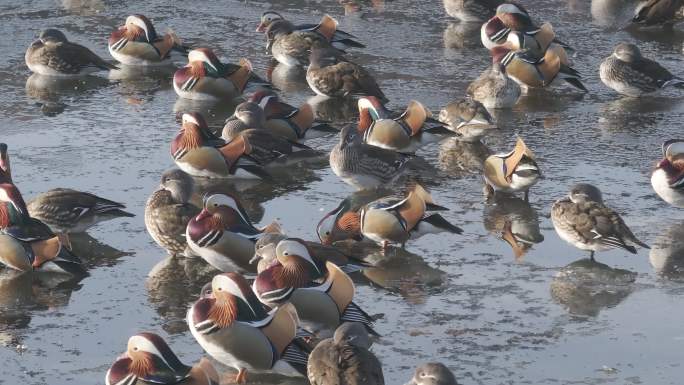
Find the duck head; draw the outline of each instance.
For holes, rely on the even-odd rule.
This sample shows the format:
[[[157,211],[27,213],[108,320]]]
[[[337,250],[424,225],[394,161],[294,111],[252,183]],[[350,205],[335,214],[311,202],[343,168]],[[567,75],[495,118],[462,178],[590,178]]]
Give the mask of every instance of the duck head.
[[[570,200],[574,203],[579,203],[594,202],[598,203],[603,204],[602,194],[600,190],[596,187],[590,184],[581,183],[573,186],[570,191],[569,196]]]
[[[134,14],[127,17],[124,27],[126,31],[125,33],[129,39],[133,40],[141,36],[145,38],[148,43],[152,43],[157,40],[158,37],[155,29],[153,25],[149,19],[143,15],[138,14]]]
[[[207,48],[198,48],[191,50],[188,54],[188,62],[194,69],[200,62],[204,69],[208,69],[214,72],[221,72],[222,64],[216,55],[211,49]]]
[[[202,115],[196,112],[182,114],[182,125],[179,132],[172,142],[171,147],[171,155],[176,160],[180,159],[190,150],[205,146],[214,146],[222,144],[222,140],[214,135],[209,129],[206,121]]]
[[[0,183],[0,202],[5,203],[7,207],[11,207],[22,216],[28,216],[28,210],[25,202],[20,192],[17,187],[13,184],[9,183]]]
[[[12,183],[11,169],[10,165],[10,161],[7,144],[3,143],[0,143],[0,183]]]
[[[351,209],[351,203],[350,199],[344,199],[340,205],[330,212],[319,221],[316,231],[321,244],[326,245],[331,245],[335,242],[350,239],[362,240],[360,228],[360,216],[358,212]]]
[[[266,120],[264,109],[260,105],[256,103],[251,101],[247,101],[240,104],[235,108],[234,116],[245,124],[249,128],[260,128],[264,127]]]
[[[126,353],[117,359],[106,373],[106,385],[125,385],[134,384],[139,380],[149,383],[162,384],[175,384],[188,378],[192,368],[181,363],[175,354],[161,337],[153,333],[144,332],[134,335],[129,339]]]
[[[283,16],[277,12],[273,11],[266,11],[261,15],[260,22],[256,29],[256,32],[266,32],[267,28],[275,21],[280,20],[284,20]]]
[[[194,188],[194,181],[191,176],[179,169],[172,169],[164,172],[161,178],[160,189],[162,189],[170,192],[174,202],[184,204],[189,202]]]
[[[618,44],[615,48],[613,52],[613,56],[620,60],[624,62],[632,62],[636,61],[642,57],[639,49],[636,45],[622,42]]]
[[[266,318],[267,314],[263,306],[259,301],[244,277],[237,273],[231,272],[217,275],[212,279],[211,286],[212,295],[215,300],[214,304],[209,312],[209,318],[213,320],[219,327],[226,327],[230,325],[235,321],[257,321]]]

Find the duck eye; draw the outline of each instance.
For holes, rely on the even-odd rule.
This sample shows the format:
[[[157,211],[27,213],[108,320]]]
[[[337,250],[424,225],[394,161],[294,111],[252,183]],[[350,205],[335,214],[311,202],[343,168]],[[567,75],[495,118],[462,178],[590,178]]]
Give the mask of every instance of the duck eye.
[[[133,348],[134,351],[138,351],[139,350],[137,346]]]
[[[326,231],[325,234],[326,235],[330,235],[330,231]]]
[[[421,372],[420,375],[422,377],[426,377],[426,373],[425,372]]]
[[[213,204],[214,207],[218,207],[219,205],[216,203]]]

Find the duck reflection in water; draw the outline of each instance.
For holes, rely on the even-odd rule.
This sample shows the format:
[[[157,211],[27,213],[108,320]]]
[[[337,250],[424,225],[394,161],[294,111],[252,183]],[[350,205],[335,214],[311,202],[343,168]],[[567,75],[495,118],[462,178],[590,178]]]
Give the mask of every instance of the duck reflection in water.
[[[32,99],[36,100],[37,104],[40,108],[42,113],[47,116],[55,116],[60,114],[70,105],[65,102],[72,102],[76,106],[79,99],[84,98],[94,90],[108,86],[111,83],[105,78],[94,76],[87,76],[75,78],[47,76],[34,73],[27,79],[25,87],[27,96]]]
[[[676,223],[667,228],[656,238],[651,247],[649,258],[650,263],[656,273],[663,278],[676,281],[684,281],[684,223]]]
[[[516,259],[521,259],[529,250],[534,245],[543,242],[544,238],[540,231],[540,223],[537,211],[527,202],[517,197],[497,196],[495,201],[485,206],[484,215],[484,226],[486,230],[505,241],[511,248]]]
[[[443,37],[444,47],[448,49],[466,49],[479,48],[481,45],[480,33],[481,23],[473,22],[450,22],[444,30]]]
[[[613,268],[590,259],[581,259],[562,268],[552,280],[550,289],[553,300],[561,305],[572,315],[596,317],[602,309],[616,306],[626,298],[635,289],[634,284],[638,274],[627,270]]]

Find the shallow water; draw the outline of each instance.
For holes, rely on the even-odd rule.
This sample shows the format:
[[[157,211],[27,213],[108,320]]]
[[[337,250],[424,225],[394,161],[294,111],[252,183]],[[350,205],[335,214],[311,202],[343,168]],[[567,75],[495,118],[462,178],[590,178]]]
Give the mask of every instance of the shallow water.
[[[573,61],[591,92],[584,96],[567,87],[527,96],[511,111],[496,112],[502,132],[485,140],[491,151],[507,151],[519,134],[538,156],[545,177],[531,192],[531,207],[514,200],[487,207],[483,201],[476,152],[449,139],[423,147],[418,153],[436,167],[432,175],[424,177],[437,203],[450,207],[445,216],[465,229],[462,236],[431,235],[409,243],[406,252],[370,257],[382,267],[358,277],[357,302],[371,313],[385,313],[376,325],[383,337],[373,348],[383,363],[387,384],[405,383],[419,361],[438,360],[447,363],[465,384],[680,384],[684,287],[679,262],[684,214],[662,202],[650,188],[649,171],[659,157],[661,141],[680,135],[683,99],[675,91],[642,100],[621,99],[598,81],[598,64],[620,40],[636,42],[645,54],[674,70],[680,68],[684,33],[626,32],[610,15],[626,15],[612,8],[617,1],[537,1],[523,1],[539,19],[552,22],[559,36],[577,49]],[[184,313],[212,272],[199,261],[169,261],[144,230],[144,202],[157,185],[162,171],[173,166],[167,147],[179,126],[175,112],[199,107],[176,101],[168,70],[105,74],[75,83],[44,84],[30,75],[23,61],[24,50],[43,27],[55,27],[107,58],[106,36],[132,12],[152,17],[159,32],[171,27],[191,44],[207,44],[231,62],[248,56],[262,75],[268,64],[262,36],[254,32],[260,14],[269,7],[304,23],[329,13],[340,20],[340,28],[359,36],[369,48],[350,52],[352,59],[372,69],[396,110],[415,98],[437,111],[448,102],[463,95],[468,83],[488,65],[488,54],[479,44],[478,31],[447,19],[438,1],[395,0],[375,9],[363,1],[349,16],[337,1],[218,1],[169,5],[155,0],[127,4],[96,1],[31,1],[0,5],[0,30],[6,38],[0,41],[0,78],[5,86],[0,101],[3,118],[0,139],[9,144],[16,183],[27,198],[53,187],[74,187],[126,203],[138,217],[105,222],[74,243],[88,264],[91,276],[79,282],[61,282],[53,277],[2,272],[0,279],[0,384],[100,384],[109,365],[124,350],[128,336],[144,329],[162,334],[185,363],[196,362],[203,353],[185,328]],[[587,256],[558,239],[548,217],[551,203],[576,182],[590,182],[602,188],[606,201],[622,214],[637,236],[653,246],[651,267],[648,249],[631,256],[619,250],[598,254],[599,266],[577,261]],[[279,180],[276,185],[237,186],[251,216],[264,225],[276,218],[291,235],[314,240],[317,220],[352,191],[321,161]],[[501,236],[506,223],[539,242],[518,258]],[[352,120],[353,108],[329,103],[318,106],[320,114],[339,123]],[[313,97],[306,85],[278,83],[284,99],[294,104]],[[210,108],[210,126],[215,127],[233,111],[227,106]],[[323,137],[308,143],[327,151],[337,138]]]

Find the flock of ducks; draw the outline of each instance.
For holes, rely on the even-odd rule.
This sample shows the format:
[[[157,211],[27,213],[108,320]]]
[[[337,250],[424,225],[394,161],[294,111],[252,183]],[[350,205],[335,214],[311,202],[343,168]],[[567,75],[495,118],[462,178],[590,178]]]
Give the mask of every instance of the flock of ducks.
[[[271,179],[271,169],[322,155],[302,142],[315,135],[336,132],[339,138],[329,155],[330,167],[342,180],[362,191],[390,186],[409,172],[418,157],[413,154],[425,132],[452,135],[465,142],[477,142],[497,126],[488,110],[513,107],[522,93],[564,82],[584,93],[588,91],[571,62],[572,47],[557,38],[550,23],[537,24],[522,5],[501,0],[444,0],[445,12],[466,22],[481,22],[481,41],[491,55],[491,66],[468,87],[466,98],[448,104],[436,118],[420,101],[411,101],[402,113],[386,109],[387,98],[369,71],[345,57],[345,50],[365,48],[356,36],[337,29],[337,21],[326,14],[318,24],[294,24],[275,11],[264,12],[256,31],[265,33],[267,50],[281,65],[306,68],[306,80],[313,93],[331,98],[357,98],[359,122],[338,130],[316,117],[311,105],[292,106],[283,101],[268,81],[257,75],[245,57],[236,64],[221,62],[211,48],[187,48],[175,33],[158,34],[148,17],[133,14],[109,36],[108,47],[116,66],[54,29],[45,29],[26,51],[25,60],[30,71],[47,76],[78,76],[125,66],[165,65],[187,57],[187,64],[173,74],[173,87],[179,98],[219,102],[244,97],[222,129],[211,129],[201,113],[182,113],[180,130],[170,144],[170,156],[178,168],[163,173],[160,186],[147,201],[144,222],[153,240],[174,256],[199,256],[221,272],[205,285],[197,301],[187,310],[187,324],[198,343],[214,360],[236,369],[235,382],[245,383],[248,372],[274,372],[291,376],[307,376],[312,384],[384,384],[381,362],[368,349],[380,334],[373,327],[374,318],[354,302],[355,287],[348,274],[369,266],[364,260],[347,255],[333,245],[338,242],[370,240],[385,251],[428,233],[459,234],[463,231],[438,213],[444,210],[420,183],[410,183],[405,194],[384,196],[362,204],[347,199],[323,217],[316,227],[318,242],[288,237],[275,222],[263,228],[255,227],[238,197],[225,193],[207,192],[200,208],[191,202],[197,178],[232,178]],[[43,193],[27,204],[13,182],[7,145],[0,144],[0,262],[12,269],[87,275],[69,242],[69,233],[82,232],[101,221],[130,215],[124,205],[87,193],[61,188]],[[551,206],[551,219],[559,237],[594,257],[595,252],[617,247],[636,254],[636,246],[648,248],[630,230],[617,212],[606,206],[598,187],[579,183]],[[126,352],[113,363],[106,375],[106,384],[219,384],[219,374],[206,358],[194,366],[184,365],[159,335],[143,332],[129,338]],[[635,45],[621,42],[599,67],[602,83],[624,96],[639,97],[671,86],[684,89],[684,81],[641,53]],[[521,193],[529,201],[529,191],[542,175],[534,154],[520,137],[511,151],[487,157],[482,172],[486,196]],[[684,208],[684,140],[670,140],[663,144],[663,156],[652,175],[652,187],[664,201]],[[648,26],[672,25],[680,13],[682,1],[648,0],[638,6],[632,22]],[[420,365],[410,383],[418,385],[456,385],[454,374],[441,363]]]

